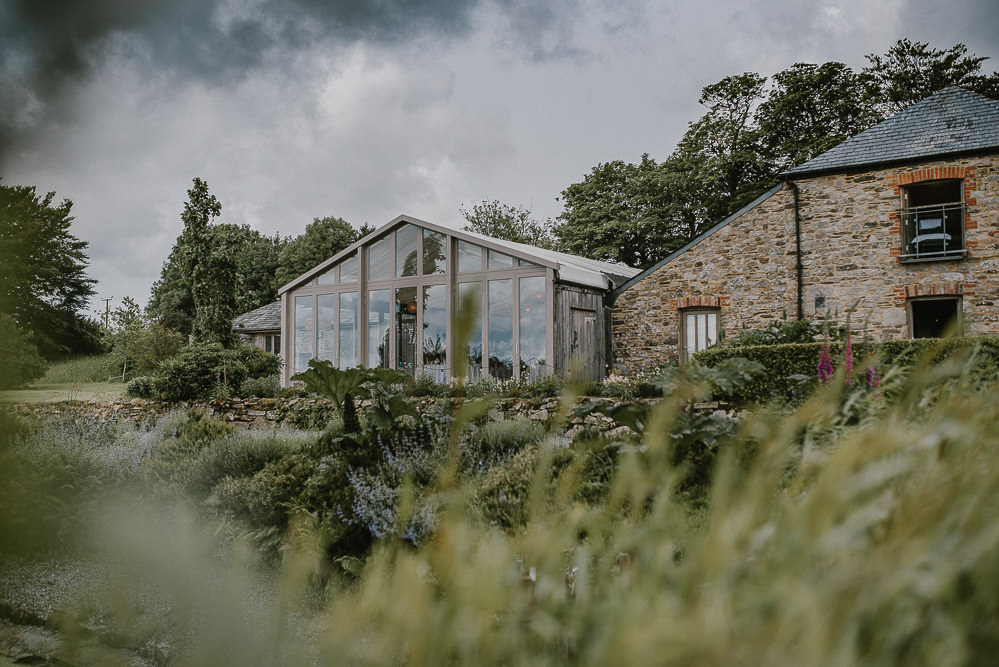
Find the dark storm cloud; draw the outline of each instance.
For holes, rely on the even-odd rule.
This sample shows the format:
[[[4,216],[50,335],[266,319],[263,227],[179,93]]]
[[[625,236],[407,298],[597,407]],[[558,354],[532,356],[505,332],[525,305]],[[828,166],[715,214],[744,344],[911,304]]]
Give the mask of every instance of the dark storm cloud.
[[[0,86],[4,92],[0,107],[0,158],[14,141],[63,113],[70,113],[68,93],[101,63],[102,55],[116,39],[160,72],[216,83],[237,80],[267,59],[298,51],[321,42],[347,43],[360,40],[378,43],[390,43],[429,33],[443,38],[467,34],[470,11],[480,0],[263,0],[257,3],[192,0],[13,0],[0,9]]]

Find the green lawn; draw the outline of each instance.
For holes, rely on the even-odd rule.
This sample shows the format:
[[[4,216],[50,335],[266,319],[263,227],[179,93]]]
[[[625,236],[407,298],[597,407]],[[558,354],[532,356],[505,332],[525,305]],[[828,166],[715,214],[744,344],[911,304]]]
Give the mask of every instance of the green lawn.
[[[46,403],[68,401],[88,401],[92,400],[109,401],[125,396],[125,385],[119,381],[106,382],[48,383],[39,382],[23,389],[0,391],[0,403],[18,403],[25,404]]]
[[[124,397],[125,385],[118,379],[112,379],[112,375],[116,375],[114,364],[109,354],[74,357],[63,361],[50,362],[45,375],[37,381],[25,388],[14,390],[0,391],[0,402],[9,403],[43,403],[73,400],[85,401],[96,400],[106,401]]]

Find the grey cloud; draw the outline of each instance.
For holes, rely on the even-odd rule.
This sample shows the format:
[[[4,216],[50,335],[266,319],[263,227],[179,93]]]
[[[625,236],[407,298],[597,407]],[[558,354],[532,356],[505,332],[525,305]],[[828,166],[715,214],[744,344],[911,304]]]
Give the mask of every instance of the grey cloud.
[[[116,40],[134,49],[136,59],[150,63],[157,71],[216,84],[237,81],[269,59],[278,58],[324,42],[348,43],[361,40],[385,44],[405,40],[418,33],[450,38],[467,33],[469,12],[480,0],[364,0],[264,0],[254,4],[196,0],[13,0],[0,10],[0,84],[7,99],[0,104],[0,159],[17,139],[30,141],[31,130],[43,126],[47,120],[73,114],[70,91],[102,64],[101,57]]]

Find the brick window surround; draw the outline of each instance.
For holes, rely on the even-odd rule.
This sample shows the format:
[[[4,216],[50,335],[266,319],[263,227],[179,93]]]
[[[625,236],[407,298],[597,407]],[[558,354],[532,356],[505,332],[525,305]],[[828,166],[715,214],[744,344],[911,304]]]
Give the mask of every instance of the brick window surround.
[[[941,259],[958,260],[971,254],[978,249],[979,241],[969,233],[978,228],[975,212],[977,201],[969,184],[969,179],[975,175],[976,167],[954,166],[926,168],[893,174],[886,179],[886,185],[893,189],[894,195],[900,203],[898,209],[889,213],[891,225],[890,232],[894,236],[891,252],[898,262],[915,261],[927,261],[931,259]],[[904,191],[908,187],[948,180],[961,180],[961,197],[959,214],[963,217],[962,237],[959,249],[955,248],[953,252],[939,253],[930,253],[922,258],[913,252],[911,245],[914,235],[918,236],[920,232],[909,229],[907,234],[902,230],[906,213],[902,204]],[[941,238],[945,236],[944,230],[935,230]],[[908,250],[903,248],[904,243],[910,243]],[[958,215],[956,208],[951,214]]]

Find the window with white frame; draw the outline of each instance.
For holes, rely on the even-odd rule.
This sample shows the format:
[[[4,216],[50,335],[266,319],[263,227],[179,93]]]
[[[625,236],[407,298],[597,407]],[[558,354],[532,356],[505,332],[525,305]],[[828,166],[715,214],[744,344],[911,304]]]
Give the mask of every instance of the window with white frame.
[[[681,361],[685,363],[697,352],[715,344],[718,339],[718,309],[682,310],[680,315]]]

